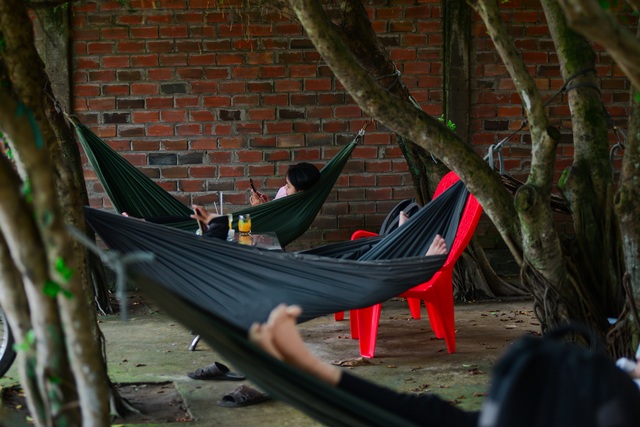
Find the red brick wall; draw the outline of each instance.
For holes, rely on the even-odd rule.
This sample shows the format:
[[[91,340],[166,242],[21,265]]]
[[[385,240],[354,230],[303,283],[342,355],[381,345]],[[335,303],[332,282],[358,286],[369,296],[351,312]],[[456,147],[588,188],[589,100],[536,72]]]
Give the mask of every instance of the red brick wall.
[[[73,7],[73,81],[74,109],[81,119],[130,160],[186,204],[211,204],[223,190],[226,212],[247,203],[248,177],[252,177],[258,187],[272,196],[284,180],[285,169],[293,162],[309,161],[321,167],[345,144],[349,142],[367,120],[320,58],[298,24],[288,21],[277,13],[254,10],[239,14],[239,0],[226,0],[217,4],[212,0],[132,0],[127,8],[114,1],[86,1]],[[316,245],[322,241],[345,240],[357,228],[376,230],[389,209],[399,200],[413,195],[405,161],[395,143],[395,137],[383,128],[369,127],[363,143],[356,151],[311,229],[299,240],[297,247]],[[442,95],[442,56],[441,3],[437,1],[376,1],[368,3],[369,17],[402,74],[402,80],[428,113],[440,116]],[[474,30],[472,140],[480,153],[518,127],[523,117],[520,103],[481,22],[477,19]],[[562,84],[542,12],[527,10],[538,4],[515,1],[503,5],[505,16],[540,86],[549,95]],[[628,99],[628,84],[605,56],[598,69],[614,113],[624,113]],[[529,145],[523,132],[509,143],[507,169],[515,174],[526,172],[529,161]],[[90,169],[86,171],[92,205],[108,207],[109,202]],[[565,167],[572,153],[570,140],[559,148],[558,169]],[[554,109],[566,115],[566,104],[560,102]],[[488,245],[501,245],[495,237],[486,240]]]

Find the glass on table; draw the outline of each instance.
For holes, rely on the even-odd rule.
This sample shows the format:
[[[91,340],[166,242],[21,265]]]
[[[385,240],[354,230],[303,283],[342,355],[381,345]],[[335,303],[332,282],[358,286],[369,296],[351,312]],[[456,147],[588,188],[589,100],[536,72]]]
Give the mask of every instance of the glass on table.
[[[242,235],[247,235],[251,233],[251,218],[249,214],[245,214],[243,215],[239,215],[238,224],[238,230],[241,236]]]

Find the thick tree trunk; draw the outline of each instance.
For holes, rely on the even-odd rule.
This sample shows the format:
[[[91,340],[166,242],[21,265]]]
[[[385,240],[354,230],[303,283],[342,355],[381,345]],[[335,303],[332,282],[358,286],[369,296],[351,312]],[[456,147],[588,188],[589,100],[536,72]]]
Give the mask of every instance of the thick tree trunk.
[[[11,244],[15,238],[11,231],[2,229],[17,266],[30,265],[31,272],[22,271],[23,279],[32,309],[32,317],[48,314],[48,329],[61,335],[51,338],[35,328],[37,318],[33,321],[38,345],[66,345],[66,352],[58,348],[38,351],[38,371],[52,362],[44,359],[60,353],[62,360],[52,359],[62,366],[69,360],[73,375],[72,380],[65,378],[63,384],[77,388],[78,395],[65,397],[64,408],[72,414],[80,409],[82,416],[71,415],[74,425],[92,426],[109,424],[106,369],[98,342],[97,324],[91,298],[91,288],[88,284],[84,251],[67,233],[67,223],[81,230],[85,228],[82,212],[80,169],[65,156],[56,130],[64,127],[51,127],[51,121],[61,120],[61,115],[49,115],[53,110],[51,93],[44,93],[50,87],[43,65],[35,49],[31,22],[27,15],[24,3],[17,0],[1,0],[0,5],[0,24],[5,42],[4,59],[12,88],[22,103],[7,102],[0,126],[15,143],[13,149],[22,180],[30,183],[32,203],[21,215],[31,217],[27,212],[34,211],[35,227],[24,229],[39,233],[40,250],[32,253],[28,262],[17,258],[19,248]],[[47,304],[39,299],[43,294],[39,286],[37,292],[31,292],[29,284],[35,270],[45,267],[36,286],[48,283],[50,295],[46,296]],[[21,108],[24,112],[21,119],[14,116]],[[13,96],[5,93],[3,99],[14,100]],[[57,407],[45,401],[45,409]],[[22,122],[22,128],[14,127],[17,122]],[[80,405],[67,405],[78,400]],[[42,377],[43,384],[48,377]]]
[[[640,6],[637,2],[628,2],[635,10],[636,34],[631,33],[626,25],[621,25],[611,13],[594,0],[562,0],[558,1],[570,26],[576,31],[605,47],[607,51],[629,78],[633,86],[631,93],[631,112],[628,124],[628,139],[626,143],[617,193],[613,202],[620,229],[620,236],[618,236],[614,219],[605,217],[610,213],[610,200],[599,200],[599,204],[608,209],[594,214],[605,215],[604,225],[601,230],[602,248],[601,259],[612,258],[606,265],[612,290],[605,295],[608,311],[619,311],[622,305],[621,300],[626,300],[622,314],[614,313],[619,320],[609,335],[610,345],[614,347],[612,352],[617,355],[631,356],[634,350],[628,347],[640,339],[640,317],[637,311],[640,301],[640,272],[638,268],[640,257],[640,227],[637,220],[637,212],[640,212],[640,188],[638,184],[640,172],[637,166],[640,160],[638,141],[640,129],[640,116],[637,93],[640,88],[640,29],[637,18]],[[600,187],[602,195],[610,196],[611,191],[606,179],[600,177],[607,166],[603,165],[604,156],[599,163],[600,167],[594,180],[601,181]],[[600,296],[606,292],[604,283],[596,283],[591,286],[604,286],[599,291]],[[618,255],[618,242],[621,242],[623,255]],[[601,144],[597,144],[601,156],[605,150]],[[589,154],[598,155],[587,150],[585,158],[589,160]],[[624,259],[624,268],[616,264]],[[621,271],[626,271],[621,278]]]
[[[565,16],[557,2],[544,0],[543,5],[558,55],[562,75],[567,85],[567,98],[572,117],[572,129],[574,149],[574,162],[564,175],[559,185],[570,204],[574,222],[575,240],[566,245],[565,253],[571,257],[573,266],[568,272],[568,283],[561,287],[557,284],[553,284],[558,292],[567,300],[573,299],[572,314],[588,323],[605,335],[609,327],[607,317],[618,317],[623,305],[623,292],[621,286],[622,269],[617,224],[613,215],[612,190],[612,166],[609,160],[609,148],[608,129],[605,112],[595,74],[595,53],[586,39],[569,29]]]
[[[3,184],[1,192],[0,227],[11,257],[11,263],[20,274],[26,295],[29,302],[30,324],[36,338],[35,341],[23,340],[27,355],[19,359],[22,384],[28,399],[29,407],[37,425],[51,425],[54,419],[74,425],[80,422],[79,412],[66,403],[77,401],[78,397],[68,361],[63,331],[54,298],[43,292],[43,284],[51,283],[47,255],[42,249],[42,240],[30,206],[20,196],[21,181],[5,157],[0,155],[0,180]],[[29,140],[34,140],[32,130],[26,118],[15,121],[16,127],[12,128],[6,124],[6,117],[16,111],[16,103],[5,102],[10,97],[4,92],[5,103],[1,108],[6,106],[9,111],[0,111],[0,127],[14,140],[27,145]],[[0,301],[8,307],[12,301]],[[10,321],[10,324],[20,325],[20,321]],[[6,286],[17,285],[13,283],[2,283]]]
[[[632,107],[629,121],[628,136],[625,146],[625,151],[620,178],[619,188],[615,196],[615,211],[620,224],[622,239],[622,245],[626,270],[622,283],[624,287],[626,303],[624,313],[621,317],[626,322],[622,334],[630,342],[640,342],[640,336],[640,279],[640,223],[636,212],[640,212],[640,165],[640,100],[636,97],[637,89],[632,91],[631,98]],[[629,356],[628,349],[621,348],[618,354]]]
[[[62,155],[65,160],[64,168],[70,171],[68,178],[73,179],[73,184],[83,205],[89,205],[84,179],[80,155],[74,134],[63,118],[63,112],[71,111],[70,75],[69,68],[70,57],[69,53],[70,49],[69,24],[71,7],[57,7],[53,5],[48,8],[40,8],[35,11],[35,22],[37,49],[44,62],[46,74],[50,80],[50,84],[45,85],[44,91],[47,95],[46,111],[58,141]],[[96,303],[100,311],[107,313],[113,313],[109,300],[108,286],[102,262],[93,254],[89,252],[87,261],[92,280]],[[95,240],[93,232],[88,226],[86,230],[91,240]],[[77,223],[71,218],[73,224]]]

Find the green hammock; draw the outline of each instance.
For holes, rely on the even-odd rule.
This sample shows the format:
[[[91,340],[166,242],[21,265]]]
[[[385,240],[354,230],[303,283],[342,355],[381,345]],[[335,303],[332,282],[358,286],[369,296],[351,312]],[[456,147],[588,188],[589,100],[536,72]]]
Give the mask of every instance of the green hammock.
[[[361,397],[333,387],[304,372],[273,357],[249,341],[246,332],[213,313],[193,306],[191,302],[175,295],[150,278],[136,273],[130,273],[129,278],[155,301],[162,310],[189,328],[200,331],[203,339],[226,359],[230,361],[256,385],[273,397],[294,407],[326,425],[342,427],[386,427],[390,426],[405,427],[416,427],[413,423],[388,410]]]
[[[193,212],[129,162],[84,125],[72,120],[77,134],[87,156],[97,176],[118,213],[126,212],[131,216],[145,219],[184,230],[194,232],[198,229],[196,221],[189,217]],[[282,246],[287,245],[305,232],[314,220],[345,166],[362,135],[362,131],[322,168],[320,181],[309,190],[263,204],[234,211],[234,227],[237,227],[237,217],[241,214],[250,214],[252,218],[252,231],[257,233],[266,232],[275,232]]]

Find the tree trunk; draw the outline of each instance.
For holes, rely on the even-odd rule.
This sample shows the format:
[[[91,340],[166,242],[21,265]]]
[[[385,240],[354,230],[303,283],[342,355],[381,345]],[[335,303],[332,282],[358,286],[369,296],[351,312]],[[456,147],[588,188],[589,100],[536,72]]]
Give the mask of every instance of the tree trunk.
[[[47,8],[40,8],[35,11],[34,27],[37,35],[36,39],[37,49],[44,63],[46,76],[51,79],[50,84],[43,89],[48,94],[47,113],[63,155],[69,168],[70,177],[73,181],[83,205],[89,205],[88,195],[85,186],[81,158],[73,131],[68,126],[63,117],[63,112],[71,112],[69,61],[70,63],[69,46],[70,42],[69,25],[71,7],[65,6],[55,7],[51,6]],[[113,313],[109,298],[108,286],[103,265],[97,256],[92,253],[87,253],[88,269],[91,275],[95,297],[95,302],[99,310],[105,313]],[[86,232],[91,240],[95,241],[95,235],[90,228],[86,226]]]
[[[15,0],[1,0],[0,5],[0,24],[5,42],[3,57],[15,96],[4,93],[5,104],[0,126],[14,142],[13,150],[22,181],[30,185],[29,203],[19,215],[35,219],[35,223],[20,232],[31,232],[40,243],[27,258],[18,251],[27,246],[24,238],[18,239],[13,225],[19,219],[13,214],[5,223],[13,226],[2,230],[17,268],[28,264],[29,269],[21,270],[31,310],[32,321],[38,346],[59,346],[38,349],[37,374],[44,408],[36,409],[49,423],[59,415],[54,412],[64,407],[72,425],[109,425],[106,370],[101,350],[86,268],[85,251],[67,232],[67,223],[81,230],[85,229],[82,211],[84,189],[77,148],[75,152],[63,150],[59,130],[66,128],[69,136],[71,130],[65,125],[60,111],[56,111],[44,67],[35,49],[31,22],[22,2]],[[56,375],[65,387],[70,387],[76,395],[60,394],[62,401],[49,401],[55,394],[49,393],[50,387],[59,388],[48,375],[52,362],[64,369],[72,369],[72,375]],[[32,286],[34,271],[41,271],[41,275]],[[41,284],[47,284],[47,292],[43,295]],[[17,192],[19,188],[19,181],[11,188]],[[72,139],[67,139],[67,147],[71,147]],[[17,118],[15,111],[24,112]],[[38,318],[47,315],[45,322]],[[50,356],[60,354],[60,359]],[[3,209],[9,211],[4,202]],[[21,103],[12,102],[17,98]]]
[[[556,284],[556,290],[566,299],[572,301],[572,314],[585,321],[605,335],[609,328],[607,317],[617,318],[622,308],[624,295],[621,287],[622,267],[620,257],[619,235],[613,214],[612,191],[612,166],[609,160],[609,142],[605,107],[602,101],[595,74],[595,54],[589,42],[568,27],[565,16],[557,2],[544,0],[542,4],[549,23],[551,34],[557,49],[562,75],[567,86],[567,97],[571,113],[574,149],[574,161],[570,169],[566,171],[559,185],[570,204],[574,222],[575,240],[565,245],[565,252],[571,257],[573,266],[568,271],[568,283],[561,287]]]
[[[640,226],[637,212],[640,212],[640,170],[637,166],[640,162],[640,101],[635,90],[631,90],[631,112],[629,121],[628,136],[625,146],[625,150],[620,177],[619,189],[615,195],[615,211],[620,223],[621,236],[625,236],[622,240],[622,245],[626,270],[622,283],[626,301],[625,310],[620,317],[624,322],[614,330],[616,335],[609,342],[631,342],[636,343],[640,341],[640,315],[638,311],[640,304]],[[617,354],[628,355],[629,348],[618,348]],[[618,338],[618,334],[622,335],[622,339]]]
[[[22,346],[26,353],[24,357],[19,358],[22,383],[28,400],[30,410],[37,425],[52,425],[54,420],[71,425],[78,425],[80,419],[78,410],[65,404],[78,400],[74,379],[70,371],[61,323],[55,300],[43,291],[43,285],[52,283],[49,273],[49,265],[46,252],[42,250],[42,242],[38,224],[33,219],[39,215],[29,215],[34,211],[19,194],[22,182],[6,158],[2,156],[0,160],[0,179],[3,183],[1,195],[0,226],[11,259],[11,263],[21,276],[24,292],[29,302],[30,325],[36,340],[23,339]],[[2,94],[5,102],[0,113],[0,128],[27,151],[26,147],[34,139],[33,130],[25,116],[22,120],[15,120],[15,129],[6,123],[6,117],[16,112],[16,103],[6,102],[10,98],[6,92]],[[39,160],[33,164],[42,166],[45,150],[40,150]],[[3,306],[9,307],[14,301],[0,301]],[[20,325],[21,320],[10,320],[10,324]],[[3,282],[3,286],[13,286],[18,284]],[[45,189],[38,188],[38,192],[43,193]]]

